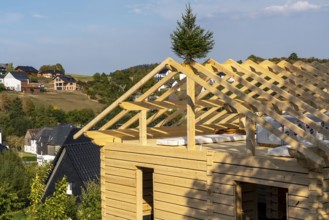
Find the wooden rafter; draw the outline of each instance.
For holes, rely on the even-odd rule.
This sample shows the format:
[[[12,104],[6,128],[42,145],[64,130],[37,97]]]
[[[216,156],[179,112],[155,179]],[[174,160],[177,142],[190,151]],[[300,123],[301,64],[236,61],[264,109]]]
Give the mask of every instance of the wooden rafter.
[[[297,150],[302,153],[305,157],[309,159],[314,163],[320,165],[324,165],[324,159],[320,156],[310,150],[299,142],[296,138],[288,136],[276,129],[262,118],[256,115],[248,109],[242,105],[235,101],[231,99],[216,88],[213,87],[199,77],[186,71],[179,63],[172,62],[175,68],[182,72],[183,72],[197,83],[201,85],[206,89],[207,89],[237,109],[248,117],[254,120],[258,123],[263,126],[267,129],[272,131],[274,135],[278,136],[280,138],[291,145],[292,148]],[[302,133],[301,129],[297,126],[292,124],[281,116],[279,115],[275,115],[275,119],[281,123],[287,125],[289,129],[295,130]],[[226,86],[233,90],[236,90],[225,82],[221,81],[221,79],[214,74],[214,79],[220,83],[222,83]],[[322,146],[327,150],[327,145]],[[205,72],[213,74],[211,71]],[[248,100],[250,98],[244,97]],[[275,114],[273,113],[272,117]],[[266,111],[268,110],[262,109]]]
[[[307,117],[304,113],[310,113],[324,122],[329,123],[329,118],[325,113],[328,108],[329,94],[326,87],[328,83],[328,72],[325,66],[320,64],[307,64],[299,62],[292,64],[282,61],[278,65],[268,61],[263,61],[260,65],[246,59],[241,65],[230,59],[222,64],[210,59],[203,64],[195,63],[188,65],[180,64],[169,57],[146,76],[75,135],[77,137],[88,130],[102,119],[111,111],[117,108],[123,109],[116,116],[101,127],[100,131],[104,132],[98,138],[104,142],[107,137],[113,137],[113,141],[123,138],[139,138],[142,144],[147,144],[147,137],[164,136],[170,136],[176,129],[169,127],[170,135],[166,130],[166,126],[179,116],[185,115],[174,124],[178,126],[187,124],[186,130],[176,134],[187,134],[188,144],[188,149],[194,149],[195,145],[196,126],[210,126],[230,123],[236,126],[241,118],[245,117],[245,126],[248,138],[247,145],[252,154],[255,152],[254,129],[253,125],[257,123],[267,129],[301,153],[315,164],[324,164],[323,156],[316,153],[306,147],[295,137],[291,137],[276,129],[268,122],[258,115],[267,114],[275,120],[294,132],[303,139],[314,145],[329,155],[329,146],[282,116],[282,112],[297,118],[302,122],[313,127],[317,131],[329,137],[329,131],[322,128],[319,124]],[[131,102],[131,96],[142,86],[164,67],[169,68],[171,72],[147,91]],[[161,85],[165,84],[177,74],[185,74],[186,78],[181,80],[153,101],[147,99],[154,94]],[[130,112],[135,114],[122,125],[113,133],[108,133],[110,127],[115,125]],[[134,125],[139,120],[139,128],[129,128]],[[88,132],[91,136],[95,137],[99,134]],[[169,99],[172,95],[176,96],[174,101]],[[149,132],[161,132],[151,136]],[[148,128],[150,124],[155,127]]]

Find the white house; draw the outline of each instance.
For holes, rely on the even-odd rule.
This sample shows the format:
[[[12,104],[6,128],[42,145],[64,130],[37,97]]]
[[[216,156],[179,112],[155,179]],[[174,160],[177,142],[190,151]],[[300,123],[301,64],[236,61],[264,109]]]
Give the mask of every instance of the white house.
[[[25,73],[23,72],[8,72],[4,78],[4,84],[7,89],[9,89],[17,91],[22,91],[22,87],[27,87],[27,86],[29,83],[29,79]]]
[[[179,82],[180,81],[186,77],[184,74],[180,73],[179,72],[178,78],[178,79],[176,79],[174,78],[171,80],[166,84],[161,85],[158,89],[158,91],[165,89],[167,89],[169,87],[175,86],[177,84],[177,80],[179,79]],[[162,70],[153,77],[157,80],[155,81],[159,81],[166,76],[172,71],[166,68]]]

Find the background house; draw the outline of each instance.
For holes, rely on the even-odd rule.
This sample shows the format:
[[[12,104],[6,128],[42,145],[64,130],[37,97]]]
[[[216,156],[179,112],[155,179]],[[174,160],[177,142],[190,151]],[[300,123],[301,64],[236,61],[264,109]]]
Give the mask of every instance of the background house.
[[[53,81],[54,83],[54,90],[61,91],[72,91],[76,90],[76,81],[72,76],[66,75],[58,75],[60,76],[56,76]]]
[[[24,140],[24,152],[32,153],[33,154],[37,154],[37,149],[36,140],[37,140],[36,136],[41,129],[28,129],[25,135]]]
[[[50,174],[46,184],[46,188],[44,194],[44,198],[54,193],[55,187],[55,183],[59,180],[66,176],[69,183],[67,190],[67,194],[71,194],[76,196],[81,194],[81,187],[85,187],[86,182],[94,180],[98,180],[100,175],[100,149],[98,145],[93,144],[89,138],[82,136],[77,139],[73,139],[73,135],[80,129],[75,128],[71,130],[71,131],[68,137],[60,149],[53,162],[53,169]]]
[[[22,91],[23,86],[24,87],[27,87],[29,84],[29,79],[25,72],[8,72],[4,78],[4,84],[7,89],[9,89],[17,91]]]
[[[0,75],[7,73],[6,72],[6,71],[8,64],[0,64]]]
[[[38,73],[38,69],[37,71],[34,67],[30,66],[18,66],[14,69],[18,72],[24,72],[29,75],[37,75]]]
[[[41,77],[50,78],[54,78],[56,76],[65,75],[63,71],[55,70],[44,70],[46,71],[42,71],[38,73],[38,76]]]
[[[5,151],[3,150],[8,150],[8,149],[4,144],[3,146],[2,139],[2,134],[0,130],[0,152]]]
[[[57,127],[53,128],[45,127],[40,130],[37,134],[36,136],[37,154],[40,155],[55,155],[56,153],[63,144],[67,137],[73,127],[72,125],[66,124],[64,125],[58,125]]]
[[[46,127],[39,129],[32,129],[28,130],[25,136],[25,140],[24,151],[27,152],[32,153],[37,155],[37,161],[40,166],[45,162],[49,162],[52,161],[72,130],[73,126],[69,124],[65,124],[63,125],[59,125],[54,128]]]

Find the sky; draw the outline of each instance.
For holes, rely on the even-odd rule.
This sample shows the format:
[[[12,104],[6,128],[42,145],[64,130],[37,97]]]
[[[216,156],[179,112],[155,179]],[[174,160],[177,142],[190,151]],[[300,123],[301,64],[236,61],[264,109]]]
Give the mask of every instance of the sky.
[[[158,63],[170,56],[179,62],[183,61],[172,52],[171,47],[170,33],[174,31],[183,14],[188,2],[197,17],[197,24],[214,34],[215,46],[208,56],[220,62],[224,61],[230,58],[236,60],[244,60],[252,54],[266,58],[288,56],[294,52],[300,57],[308,57],[329,58],[329,0],[323,0],[189,0],[78,0],[2,0],[1,4],[0,17],[0,63],[12,63],[16,66],[21,65],[33,66],[38,69],[42,65],[61,63],[67,73],[91,75],[97,72],[109,73],[136,65]],[[199,62],[206,61],[202,58]]]

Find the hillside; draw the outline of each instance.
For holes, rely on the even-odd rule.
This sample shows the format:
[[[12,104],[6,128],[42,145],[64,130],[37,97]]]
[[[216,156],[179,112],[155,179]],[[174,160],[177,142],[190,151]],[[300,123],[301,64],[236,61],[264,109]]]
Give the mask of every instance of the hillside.
[[[36,94],[26,94],[7,91],[7,94],[11,97],[17,97],[17,96],[23,100],[31,99],[35,105],[39,106],[43,105],[44,106],[48,106],[50,105],[58,107],[63,110],[67,112],[76,109],[84,109],[88,108],[93,110],[96,113],[101,111],[104,106],[98,102],[94,100],[89,99],[88,96],[80,91],[70,92],[58,92],[52,91],[44,93]]]

